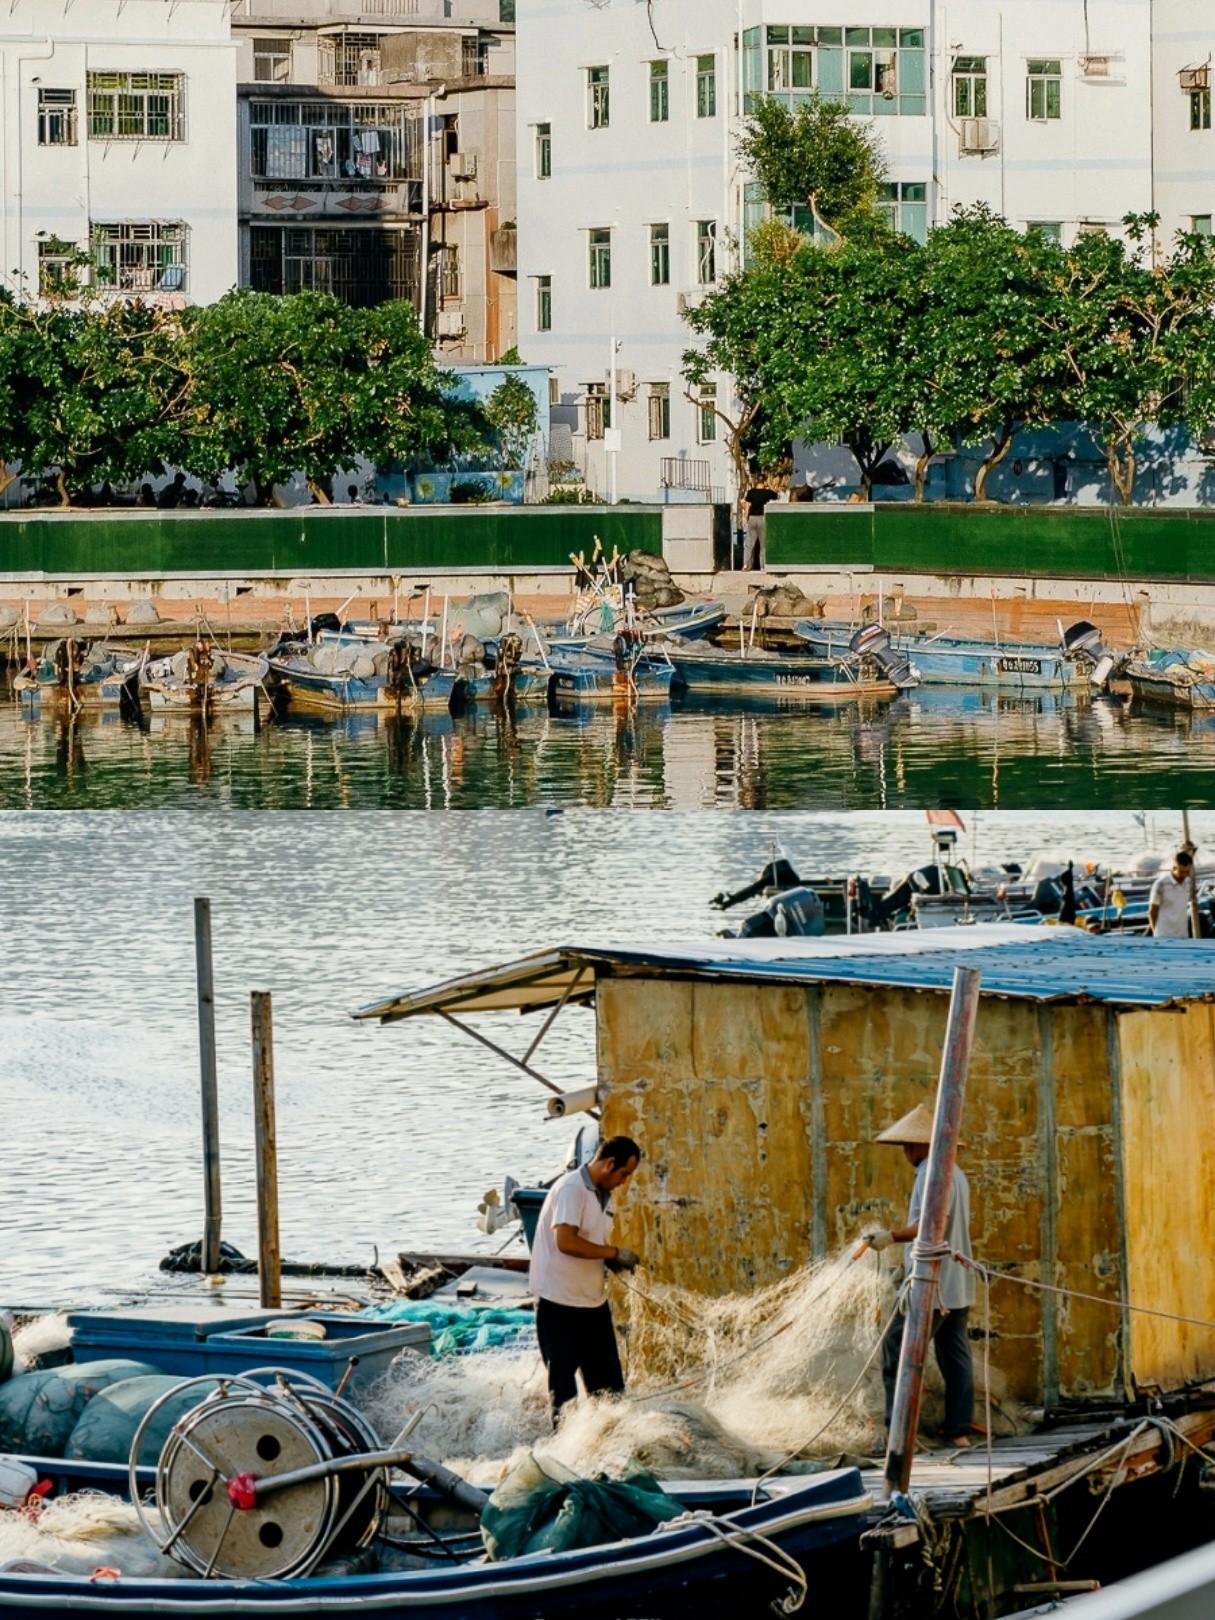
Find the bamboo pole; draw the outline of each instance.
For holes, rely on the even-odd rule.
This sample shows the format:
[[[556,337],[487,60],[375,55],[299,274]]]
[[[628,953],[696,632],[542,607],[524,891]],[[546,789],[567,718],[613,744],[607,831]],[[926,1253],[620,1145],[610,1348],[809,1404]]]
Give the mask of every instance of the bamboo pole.
[[[1191,864],[1189,882],[1189,907],[1191,934],[1193,939],[1198,940],[1202,938],[1201,916],[1199,910],[1195,867]],[[1193,855],[1195,847],[1191,838],[1189,810],[1183,810],[1183,834],[1185,844]]]
[[[924,1368],[932,1332],[941,1260],[939,1252],[947,1229],[966,1080],[979,998],[980,974],[975,968],[955,968],[917,1239],[912,1250],[913,1266],[884,1470],[885,1494],[906,1493],[910,1482],[923,1393]]]
[[[203,1141],[204,1185],[204,1231],[202,1245],[201,1268],[203,1275],[214,1275],[220,1268],[222,1215],[219,1116],[215,1032],[210,899],[196,896],[194,903]]]
[[[263,1308],[276,1309],[282,1305],[281,1264],[278,1218],[277,1158],[275,1119],[271,996],[269,992],[251,992],[251,1006],[257,1171],[257,1193],[260,1302]]]

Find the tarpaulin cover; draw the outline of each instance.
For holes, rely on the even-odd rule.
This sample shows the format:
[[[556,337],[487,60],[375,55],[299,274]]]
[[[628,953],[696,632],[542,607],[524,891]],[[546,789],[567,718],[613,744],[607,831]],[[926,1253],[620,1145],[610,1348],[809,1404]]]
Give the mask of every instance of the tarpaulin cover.
[[[436,1358],[455,1353],[469,1353],[481,1350],[535,1344],[535,1316],[531,1310],[446,1304],[436,1300],[415,1301],[401,1300],[373,1306],[359,1314],[366,1319],[396,1322],[404,1321],[428,1324],[432,1332],[431,1351]]]
[[[566,1472],[550,1460],[543,1467],[531,1453],[501,1481],[481,1513],[481,1530],[488,1558],[497,1561],[548,1550],[560,1553],[643,1536],[685,1512],[684,1505],[666,1493],[652,1475],[640,1471],[618,1481],[602,1477],[584,1479]]]

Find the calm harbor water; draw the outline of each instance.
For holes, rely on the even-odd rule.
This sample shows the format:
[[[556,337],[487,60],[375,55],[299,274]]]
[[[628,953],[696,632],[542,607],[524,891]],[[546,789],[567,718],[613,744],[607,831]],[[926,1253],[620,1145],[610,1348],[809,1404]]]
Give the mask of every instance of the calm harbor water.
[[[591,813],[271,815],[240,812],[221,817],[151,810],[125,815],[0,814],[0,918],[8,958],[0,998],[0,1129],[5,1246],[1,1303],[96,1299],[157,1284],[156,1262],[172,1246],[200,1235],[202,1202],[191,898],[206,893],[213,901],[226,1238],[255,1253],[248,991],[274,992],[283,1247],[291,1258],[360,1263],[402,1247],[492,1248],[475,1229],[476,1202],[509,1171],[521,1179],[555,1173],[573,1129],[545,1122],[540,1088],[436,1019],[383,1028],[350,1022],[349,1011],[378,997],[569,940],[709,939],[721,921],[706,903],[719,888],[754,876],[778,839],[805,870],[902,873],[926,859],[928,842],[923,814],[732,816],[699,813],[602,817]],[[983,861],[1023,857],[1049,845],[1089,858],[1131,857],[1151,841],[1164,850],[1179,836],[1179,815],[1046,813],[969,816],[963,850]],[[593,1079],[592,1015],[574,1008],[558,1019],[537,1060],[543,1073],[570,1087]],[[535,1021],[495,1020],[494,1037],[522,1052]],[[1215,813],[1193,816],[1195,838],[1215,841]]]
[[[487,809],[531,806],[639,808],[854,809],[936,806],[995,808],[1215,805],[1215,717],[1136,708],[1118,700],[1046,695],[1008,697],[937,689],[885,703],[818,705],[643,706],[634,712],[588,708],[560,717],[522,706],[514,716],[486,709],[414,720],[355,716],[333,722],[295,717],[265,724],[229,719],[207,728],[180,716],[158,719],[144,729],[116,715],[30,715],[10,700],[0,700],[0,809]]]

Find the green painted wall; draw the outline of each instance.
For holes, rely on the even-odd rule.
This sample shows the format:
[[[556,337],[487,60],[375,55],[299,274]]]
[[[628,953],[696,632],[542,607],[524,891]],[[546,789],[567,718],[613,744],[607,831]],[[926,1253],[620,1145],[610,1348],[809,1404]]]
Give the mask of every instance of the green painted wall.
[[[1045,575],[1215,581],[1215,511],[1188,509],[1161,510],[1093,508],[1006,507],[889,503],[869,507],[817,505],[768,507],[766,557],[769,566],[868,566],[881,573]]]
[[[327,511],[311,508],[285,512],[140,512],[0,517],[0,575],[38,573],[75,576],[107,572],[127,575],[210,572],[304,574],[337,568],[380,573],[449,567],[479,568],[492,571],[568,565],[572,553],[592,554],[597,536],[608,552],[639,550],[662,555],[662,512],[652,508],[469,508],[450,510],[401,511],[389,508]]]

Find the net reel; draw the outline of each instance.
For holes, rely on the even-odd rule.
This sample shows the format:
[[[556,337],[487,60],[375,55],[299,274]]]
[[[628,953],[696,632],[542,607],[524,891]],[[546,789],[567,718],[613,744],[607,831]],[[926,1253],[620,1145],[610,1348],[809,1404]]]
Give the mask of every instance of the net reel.
[[[143,1525],[161,1549],[205,1578],[285,1579],[309,1574],[325,1559],[362,1550],[377,1535],[389,1504],[388,1468],[408,1461],[412,1453],[399,1449],[422,1415],[418,1413],[387,1451],[366,1418],[327,1386],[303,1373],[266,1369],[217,1381],[211,1376],[184,1381],[149,1408],[134,1437],[130,1458],[130,1493]],[[163,1447],[157,1464],[154,1500],[141,1502],[136,1475],[145,1436],[161,1406],[192,1386],[206,1387],[211,1393],[177,1422]]]

